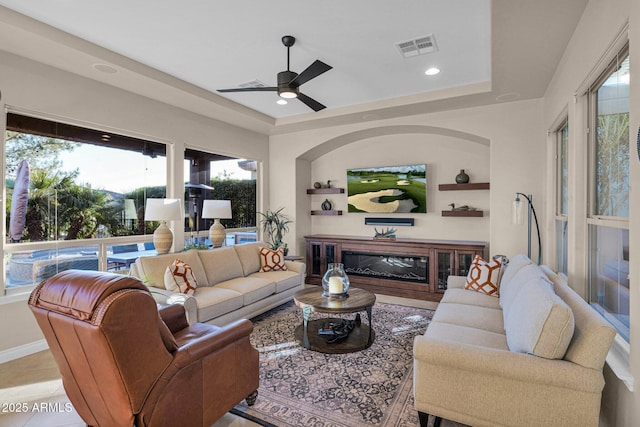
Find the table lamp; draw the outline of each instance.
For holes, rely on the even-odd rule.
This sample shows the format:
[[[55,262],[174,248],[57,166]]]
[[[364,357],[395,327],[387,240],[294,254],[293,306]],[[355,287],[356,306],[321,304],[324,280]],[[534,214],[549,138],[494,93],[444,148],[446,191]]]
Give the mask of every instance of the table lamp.
[[[203,205],[202,218],[215,219],[214,224],[210,227],[209,234],[209,238],[214,247],[221,247],[226,238],[226,232],[224,226],[220,223],[220,219],[232,219],[231,200],[204,200]]]
[[[182,209],[182,204],[180,199],[162,199],[148,198],[146,201],[145,218],[144,216],[145,221],[161,221],[160,225],[155,231],[153,237],[153,243],[158,254],[165,254],[169,252],[173,242],[173,232],[167,225],[167,221],[176,220],[183,220],[184,216]]]

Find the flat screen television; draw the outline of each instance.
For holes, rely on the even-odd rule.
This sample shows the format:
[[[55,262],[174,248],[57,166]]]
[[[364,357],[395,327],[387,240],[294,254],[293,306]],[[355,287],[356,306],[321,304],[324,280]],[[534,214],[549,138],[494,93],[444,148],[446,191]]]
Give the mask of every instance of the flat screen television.
[[[351,169],[347,169],[348,212],[381,213],[426,213],[426,165],[413,165],[378,167]]]

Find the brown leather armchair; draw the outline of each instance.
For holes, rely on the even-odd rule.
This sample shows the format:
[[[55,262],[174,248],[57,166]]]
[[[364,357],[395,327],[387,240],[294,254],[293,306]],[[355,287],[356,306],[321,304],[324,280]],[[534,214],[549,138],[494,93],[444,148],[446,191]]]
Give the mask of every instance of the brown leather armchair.
[[[101,272],[68,270],[45,280],[31,294],[29,304],[46,338],[61,373],[67,395],[82,418],[89,426],[209,426],[244,398],[250,406],[255,402],[258,386],[258,354],[248,340],[254,326],[246,319],[222,327],[199,324],[188,326],[182,305],[167,306],[159,311],[147,288],[136,278]]]

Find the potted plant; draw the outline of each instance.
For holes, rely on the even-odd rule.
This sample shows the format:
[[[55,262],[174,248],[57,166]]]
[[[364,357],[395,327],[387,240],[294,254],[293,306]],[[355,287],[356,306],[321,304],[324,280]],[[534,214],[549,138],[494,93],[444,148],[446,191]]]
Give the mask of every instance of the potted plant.
[[[273,211],[267,209],[265,213],[259,212],[262,217],[260,221],[262,225],[262,231],[266,234],[268,242],[273,250],[283,246],[285,256],[288,252],[287,244],[283,243],[284,234],[289,231],[288,224],[293,222],[284,214],[282,212],[285,208],[280,208],[279,210]]]

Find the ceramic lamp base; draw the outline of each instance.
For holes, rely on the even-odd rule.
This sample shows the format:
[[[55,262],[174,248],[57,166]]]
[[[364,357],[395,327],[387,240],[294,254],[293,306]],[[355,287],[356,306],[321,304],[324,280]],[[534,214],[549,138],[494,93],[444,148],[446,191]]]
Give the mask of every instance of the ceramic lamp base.
[[[165,254],[169,252],[171,248],[173,241],[173,234],[171,230],[167,225],[164,220],[159,227],[155,231],[153,235],[153,242],[156,250],[158,254]]]
[[[225,227],[221,224],[219,219],[215,219],[214,224],[210,227],[209,234],[209,238],[212,243],[214,247],[221,247],[226,239],[226,232]]]

